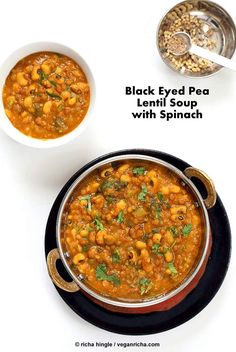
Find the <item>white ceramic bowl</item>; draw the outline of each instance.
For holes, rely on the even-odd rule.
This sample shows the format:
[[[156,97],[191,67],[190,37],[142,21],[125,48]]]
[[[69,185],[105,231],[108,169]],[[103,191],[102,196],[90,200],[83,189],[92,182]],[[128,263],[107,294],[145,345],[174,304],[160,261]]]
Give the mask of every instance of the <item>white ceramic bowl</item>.
[[[49,148],[63,145],[77,138],[84,130],[87,126],[90,119],[95,97],[95,85],[92,73],[89,67],[82,57],[74,50],[64,45],[53,42],[36,42],[24,46],[13,52],[3,63],[0,68],[0,90],[1,94],[0,105],[0,125],[7,134],[16,141],[27,146],[38,148]],[[66,55],[71,58],[80,65],[86,76],[90,87],[90,105],[86,115],[78,127],[69,133],[55,139],[42,140],[30,137],[24,134],[14,127],[6,115],[5,112],[2,99],[2,92],[5,81],[11,70],[20,60],[29,55],[41,51],[46,51],[57,52]]]

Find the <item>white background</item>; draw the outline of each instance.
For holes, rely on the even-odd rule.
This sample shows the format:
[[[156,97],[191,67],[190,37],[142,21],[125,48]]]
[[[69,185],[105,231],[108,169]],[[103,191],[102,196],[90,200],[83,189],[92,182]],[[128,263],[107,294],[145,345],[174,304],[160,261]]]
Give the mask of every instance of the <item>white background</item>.
[[[233,234],[236,226],[235,175],[235,123],[236,74],[226,70],[211,78],[199,80],[191,80],[172,73],[162,62],[155,47],[155,33],[159,20],[171,6],[175,5],[176,1],[142,0],[72,0],[68,1],[42,0],[38,2],[22,0],[1,2],[1,17],[0,24],[1,42],[0,59],[1,63],[15,49],[30,42],[49,40],[64,43],[78,51],[86,60],[93,71],[97,87],[97,97],[91,124],[79,139],[63,147],[50,150],[36,150],[17,144],[0,131],[1,195],[1,281],[0,318],[2,322],[0,345],[1,351],[48,351],[69,352],[79,350],[74,347],[74,341],[161,342],[160,352],[184,352],[233,350],[235,330],[234,318],[236,311],[235,295],[236,285],[236,256],[234,250],[229,272],[222,287],[216,297],[198,316],[176,329],[156,335],[136,337],[113,334],[100,329],[83,320],[67,307],[55,290],[47,274],[44,255],[44,232],[49,211],[56,196],[69,177],[83,165],[95,157],[114,150],[137,147],[152,148],[173,154],[206,171],[213,179],[229,215]],[[155,86],[163,85],[167,88],[193,85],[197,87],[210,89],[210,96],[197,99],[205,119],[197,121],[191,120],[167,122],[159,119],[134,121],[130,114],[135,105],[135,98],[124,96],[125,85],[135,85],[142,88],[149,84]],[[236,6],[233,0],[220,1],[236,21]]]

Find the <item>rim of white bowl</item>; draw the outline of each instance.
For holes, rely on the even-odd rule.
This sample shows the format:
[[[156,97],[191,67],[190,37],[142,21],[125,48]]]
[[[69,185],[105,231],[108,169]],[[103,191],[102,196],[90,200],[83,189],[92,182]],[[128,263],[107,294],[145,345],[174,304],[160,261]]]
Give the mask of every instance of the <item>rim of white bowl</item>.
[[[91,119],[91,113],[93,109],[95,100],[95,81],[91,70],[88,64],[78,52],[66,45],[55,42],[40,41],[27,44],[17,49],[7,57],[0,67],[0,89],[1,93],[0,110],[0,126],[5,133],[14,140],[24,145],[31,147],[45,149],[61,146],[70,142],[78,137],[84,131]],[[42,140],[28,136],[19,131],[10,121],[8,117],[6,116],[3,104],[2,95],[3,88],[6,79],[12,69],[20,60],[29,55],[41,51],[57,52],[66,55],[74,60],[81,67],[85,74],[90,87],[90,104],[87,113],[82,121],[74,130],[63,136],[53,139]]]

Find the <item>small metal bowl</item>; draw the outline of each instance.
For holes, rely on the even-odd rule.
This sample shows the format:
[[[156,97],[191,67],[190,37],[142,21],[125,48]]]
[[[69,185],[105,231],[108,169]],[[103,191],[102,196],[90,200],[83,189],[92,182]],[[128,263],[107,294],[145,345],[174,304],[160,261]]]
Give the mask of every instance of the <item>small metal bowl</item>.
[[[215,64],[205,69],[203,69],[199,72],[194,72],[186,67],[178,67],[171,61],[171,57],[168,57],[168,48],[163,46],[163,33],[168,30],[168,26],[181,16],[184,14],[189,14],[201,20],[207,28],[213,32],[212,40],[214,41],[215,46],[211,50],[230,59],[233,57],[236,47],[236,27],[230,15],[220,6],[214,2],[208,1],[191,0],[182,2],[173,7],[164,17],[161,21],[157,29],[156,41],[158,50],[164,62],[173,70],[185,76],[192,77],[208,77],[220,71],[223,67],[219,65]],[[188,58],[190,54],[186,54],[186,58]],[[181,28],[183,32],[186,28]],[[188,32],[187,28],[185,32]]]

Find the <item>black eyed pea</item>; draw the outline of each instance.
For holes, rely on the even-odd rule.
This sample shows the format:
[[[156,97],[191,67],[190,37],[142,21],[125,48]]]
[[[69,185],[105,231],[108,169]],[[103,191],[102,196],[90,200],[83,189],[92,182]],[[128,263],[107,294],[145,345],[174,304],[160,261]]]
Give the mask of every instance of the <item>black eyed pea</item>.
[[[66,243],[69,244],[73,241],[72,240],[68,235],[66,238]]]
[[[20,87],[19,83],[15,82],[13,84],[13,90],[15,93],[19,93],[21,89],[21,85]]]
[[[101,177],[103,178],[107,177],[111,175],[113,171],[113,168],[111,167],[104,169],[101,171]]]
[[[168,186],[165,186],[161,187],[161,193],[164,195],[168,195],[170,192],[170,190]]]
[[[40,66],[36,65],[38,66],[34,66],[32,71],[31,76],[32,80],[39,80],[40,76],[39,77],[38,71],[40,68]]]
[[[15,97],[13,96],[9,96],[7,99],[8,106],[11,108],[13,106],[15,102]]]
[[[62,70],[59,66],[58,66],[55,71],[56,74],[59,75],[61,74]]]
[[[43,80],[42,84],[47,88],[51,88],[52,86],[52,85],[49,80]]]
[[[122,176],[121,174],[120,180],[121,182],[128,183],[131,181],[131,177],[129,175],[125,174],[123,174]]]
[[[117,171],[121,174],[128,170],[129,168],[129,164],[125,164],[121,166],[120,166]]]
[[[101,230],[97,232],[96,237],[96,241],[99,245],[103,245],[104,243],[104,236],[108,233],[104,230]]]
[[[24,100],[24,104],[25,108],[29,109],[30,108],[33,106],[33,102],[32,97],[28,96],[30,97],[26,97]]]
[[[27,94],[33,94],[36,89],[36,84],[31,84],[27,89]]]
[[[162,236],[160,233],[155,233],[152,238],[154,243],[157,244],[159,244],[161,240]]]
[[[135,243],[135,247],[138,249],[143,249],[147,247],[145,246],[147,246],[145,242],[141,241],[136,241]]]
[[[80,233],[81,237],[86,238],[88,235],[88,230],[84,230],[86,229],[80,231]]]
[[[199,217],[195,215],[193,215],[192,220],[192,224],[195,225],[199,225],[201,221],[200,217]]]
[[[164,255],[166,262],[168,262],[169,263],[173,261],[173,255],[171,251],[167,251]]]
[[[33,119],[32,115],[28,114],[30,113],[25,112],[26,114],[24,118],[22,119],[22,123],[26,124],[30,123]]]
[[[138,259],[138,257],[137,253],[134,249],[130,249],[128,253],[129,262],[133,264],[136,264]]]
[[[148,250],[144,248],[144,249],[141,250],[141,257],[145,258],[149,258],[150,257],[149,254]]]
[[[116,205],[117,210],[124,210],[126,207],[126,203],[123,199],[119,201],[118,201]]]
[[[21,113],[22,118],[26,117],[28,114],[28,112],[24,111]]]
[[[106,233],[104,236],[104,240],[107,245],[111,245],[115,243],[116,241],[116,239],[113,235],[109,234]]]
[[[50,66],[44,63],[44,64],[41,65],[41,67],[44,73],[47,75],[51,73],[51,69]]]
[[[25,79],[24,74],[23,72],[18,72],[16,77],[17,83],[21,86],[26,86],[28,83],[29,82]]]
[[[80,273],[85,274],[88,269],[89,269],[89,265],[86,263],[83,262],[78,264],[80,265],[78,266]]]
[[[71,89],[73,92],[78,94],[79,93],[84,90],[88,88],[88,84],[87,83],[79,82],[71,85]]]
[[[170,192],[173,193],[179,193],[180,191],[180,187],[176,185],[171,185],[170,188]]]
[[[44,104],[43,109],[43,113],[45,114],[49,114],[50,113],[53,102],[52,101],[48,101]]]
[[[56,75],[55,80],[57,84],[63,84],[65,80],[64,77],[60,76],[61,75]]]
[[[26,71],[28,73],[32,72],[33,66],[32,65],[28,65],[28,67],[27,65],[25,69]]]
[[[61,94],[62,99],[65,100],[69,99],[71,95],[69,91],[63,91]]]
[[[93,182],[90,186],[90,192],[92,193],[96,193],[100,185],[98,182]]]
[[[88,203],[87,200],[83,199],[80,200],[80,205],[85,206],[87,206]]]
[[[173,234],[169,231],[167,231],[164,236],[165,239],[169,245],[172,245],[174,243],[174,239]]]
[[[74,227],[71,231],[72,236],[74,236],[75,237],[77,233],[77,231]]]
[[[76,254],[73,258],[73,263],[76,265],[79,263],[84,261],[86,257],[85,256],[83,253],[80,253]]]
[[[151,182],[151,187],[153,192],[157,192],[158,188],[158,182],[157,175],[156,171],[152,170],[151,170],[149,171],[148,171],[147,175],[146,175]]]
[[[171,220],[174,222],[179,221],[180,219],[180,221],[184,220],[184,215],[182,214],[173,214],[175,215],[171,215]]]
[[[77,248],[78,252],[82,252],[82,247],[79,243],[77,246]]]
[[[172,206],[172,208],[170,210],[171,215],[175,215],[179,213],[186,214],[187,210],[187,207],[183,205],[174,205],[176,206]]]
[[[5,112],[9,119],[13,118],[12,117],[12,111],[8,109],[5,109]]]
[[[76,97],[71,97],[73,98],[68,99],[68,104],[71,106],[75,105],[77,100],[76,101]]]

